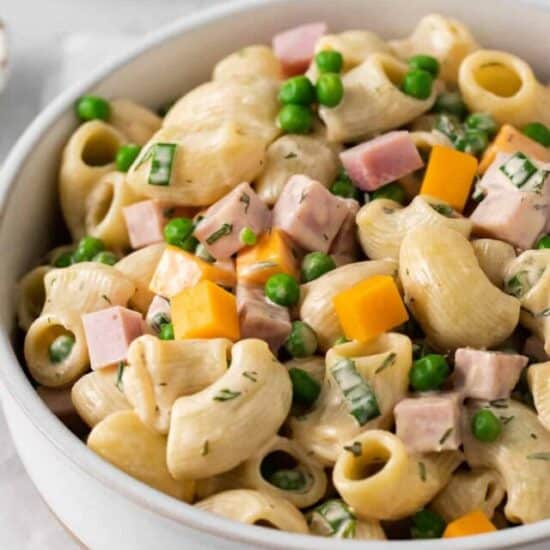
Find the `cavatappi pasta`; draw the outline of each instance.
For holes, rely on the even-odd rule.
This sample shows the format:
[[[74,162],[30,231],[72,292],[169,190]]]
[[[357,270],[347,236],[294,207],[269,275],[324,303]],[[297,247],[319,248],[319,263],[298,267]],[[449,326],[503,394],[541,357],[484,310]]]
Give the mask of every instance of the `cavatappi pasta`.
[[[80,436],[87,425],[86,444],[102,458],[155,489],[203,510],[245,523],[315,536],[363,540],[466,536],[550,518],[550,232],[550,88],[514,53],[484,50],[462,23],[438,13],[425,16],[409,36],[387,41],[362,27],[331,34],[325,23],[311,23],[276,34],[271,45],[253,44],[230,54],[213,67],[211,80],[187,91],[159,113],[130,99],[84,95],[75,106],[80,123],[60,155],[59,192],[61,211],[73,242],[58,245],[21,278],[18,288],[17,326],[25,333],[23,350],[28,372],[45,404]]]

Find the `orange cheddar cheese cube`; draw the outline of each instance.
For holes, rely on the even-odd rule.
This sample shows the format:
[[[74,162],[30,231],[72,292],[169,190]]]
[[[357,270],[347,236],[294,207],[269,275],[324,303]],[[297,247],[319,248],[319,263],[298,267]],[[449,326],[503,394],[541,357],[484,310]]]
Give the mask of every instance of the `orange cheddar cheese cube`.
[[[227,338],[234,341],[238,340],[240,336],[236,299],[234,295],[208,280],[203,280],[195,286],[187,289],[174,296],[171,301],[171,315],[174,331],[175,339],[198,338]]]
[[[483,174],[493,162],[498,153],[508,153],[512,154],[519,151],[532,158],[544,162],[550,162],[550,148],[547,148],[533,140],[521,132],[511,125],[505,124],[501,128],[494,140],[486,150],[479,165],[478,173]]]
[[[367,341],[407,321],[409,316],[393,277],[384,275],[375,275],[336,295],[332,300],[341,326],[346,337],[351,340]]]
[[[436,145],[432,149],[420,192],[421,195],[428,195],[446,202],[456,210],[462,212],[468,198],[477,170],[477,159],[472,155],[458,151],[452,148]]]
[[[443,535],[444,538],[451,538],[468,536],[496,531],[496,528],[483,512],[479,510],[476,510],[458,518],[447,525]]]
[[[167,246],[162,255],[150,282],[149,289],[156,294],[170,298],[183,290],[194,286],[202,280],[208,280],[223,286],[232,287],[236,284],[235,270],[225,269],[220,266],[205,261],[192,254],[174,246]]]
[[[273,274],[284,273],[298,278],[298,271],[297,262],[292,247],[284,233],[280,229],[273,228],[271,231],[263,234],[255,245],[241,250],[238,254],[236,263],[237,279],[241,282],[263,285]]]

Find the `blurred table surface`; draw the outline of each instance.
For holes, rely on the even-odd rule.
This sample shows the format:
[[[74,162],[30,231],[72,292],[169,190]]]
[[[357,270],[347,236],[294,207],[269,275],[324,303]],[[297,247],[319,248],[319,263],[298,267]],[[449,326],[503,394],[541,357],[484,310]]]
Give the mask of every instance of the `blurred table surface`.
[[[73,37],[85,37],[93,51],[93,42],[90,37],[108,37],[107,42],[114,45],[113,51],[81,52],[79,70],[84,73],[110,56],[117,56],[117,43],[126,46],[165,23],[223,1],[214,0],[0,0],[0,17],[8,27],[11,71],[7,87],[0,95],[0,163],[21,133],[41,109],[67,83],[59,77],[60,68],[66,65],[67,46]],[[0,549],[5,550],[71,550],[82,548],[60,524],[49,510],[26,475],[13,447],[0,410]]]

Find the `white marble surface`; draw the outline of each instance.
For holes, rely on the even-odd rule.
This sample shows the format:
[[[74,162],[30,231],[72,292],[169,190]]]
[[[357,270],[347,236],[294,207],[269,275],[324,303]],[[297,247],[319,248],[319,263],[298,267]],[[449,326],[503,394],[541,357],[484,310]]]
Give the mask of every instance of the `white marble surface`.
[[[222,1],[217,0],[0,0],[0,17],[8,26],[11,70],[7,87],[0,95],[0,163],[23,130],[45,104],[64,86],[98,64],[164,23]],[[82,548],[61,526],[43,502],[28,478],[12,444],[5,422],[0,411],[0,549],[5,550],[71,550]]]

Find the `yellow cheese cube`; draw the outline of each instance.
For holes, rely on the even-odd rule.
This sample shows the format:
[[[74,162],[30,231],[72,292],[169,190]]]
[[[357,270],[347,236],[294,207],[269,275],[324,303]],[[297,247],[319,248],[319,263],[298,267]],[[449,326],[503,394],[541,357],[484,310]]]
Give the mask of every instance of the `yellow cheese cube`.
[[[175,339],[196,338],[226,338],[236,341],[240,336],[238,315],[235,296],[208,280],[203,280],[194,287],[189,288],[174,296],[171,301],[171,313]]]
[[[332,300],[341,326],[346,337],[352,340],[367,341],[407,321],[409,316],[393,277],[384,275],[375,275],[336,295]]]
[[[237,279],[241,282],[263,285],[272,275],[280,273],[285,273],[298,279],[298,273],[297,262],[292,248],[283,232],[279,229],[273,228],[271,231],[263,234],[254,246],[244,248],[238,253],[236,265],[237,273]]]
[[[456,211],[462,212],[468,198],[477,170],[477,159],[473,156],[448,147],[436,145],[432,149],[430,157],[421,188],[420,194],[440,199],[453,207]]]
[[[235,272],[205,261],[192,254],[174,246],[167,246],[161,257],[150,283],[149,287],[152,292],[170,298],[185,289],[193,287],[202,280],[208,280],[226,287],[233,287],[236,283]]]

